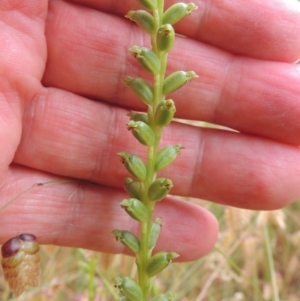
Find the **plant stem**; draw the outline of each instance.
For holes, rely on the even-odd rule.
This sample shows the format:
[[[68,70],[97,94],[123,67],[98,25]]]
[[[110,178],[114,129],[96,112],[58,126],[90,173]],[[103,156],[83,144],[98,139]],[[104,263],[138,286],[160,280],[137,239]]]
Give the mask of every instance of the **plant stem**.
[[[146,270],[146,266],[151,256],[151,250],[149,250],[149,236],[152,218],[155,207],[155,202],[149,200],[147,193],[150,185],[156,178],[156,173],[154,169],[154,165],[155,163],[162,132],[162,127],[155,126],[154,119],[155,112],[159,103],[164,100],[164,97],[162,91],[165,75],[167,62],[167,54],[158,51],[156,43],[156,34],[151,35],[152,50],[156,53],[159,58],[161,63],[160,72],[154,76],[154,94],[152,106],[149,106],[148,115],[149,124],[155,135],[155,141],[154,146],[148,147],[147,156],[147,162],[146,166],[147,170],[147,177],[142,188],[142,201],[149,211],[149,216],[147,222],[141,224],[141,230],[140,237],[141,249],[137,257],[137,263],[139,278],[139,283],[143,291],[143,301],[146,301],[151,288],[151,280],[147,275]],[[158,0],[158,8],[153,13],[157,30],[161,26],[164,6],[164,0]]]
[[[272,286],[273,290],[273,300],[276,301],[280,301],[280,300],[277,283],[276,278],[276,272],[274,264],[273,256],[271,247],[271,243],[269,230],[269,226],[266,222],[266,224],[264,224],[263,229],[265,240],[265,244],[267,256],[267,260],[269,265],[269,269],[270,273]]]

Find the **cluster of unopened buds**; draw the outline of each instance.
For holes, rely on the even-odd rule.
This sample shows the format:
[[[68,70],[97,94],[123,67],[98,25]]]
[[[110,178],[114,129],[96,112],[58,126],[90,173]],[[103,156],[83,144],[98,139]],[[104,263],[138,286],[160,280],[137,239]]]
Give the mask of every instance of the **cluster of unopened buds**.
[[[127,76],[124,81],[147,107],[147,112],[130,112],[127,127],[141,144],[147,147],[147,157],[145,162],[137,155],[125,152],[118,153],[124,166],[132,177],[125,178],[125,189],[130,197],[121,201],[121,206],[129,216],[140,223],[140,237],[126,230],[113,229],[112,234],[135,254],[138,273],[138,280],[128,277],[118,277],[114,279],[115,286],[120,292],[120,301],[144,301],[148,300],[155,301],[166,301],[174,299],[174,294],[170,292],[150,297],[153,281],[153,277],[165,269],[180,254],[161,251],[153,255],[152,253],[159,236],[162,224],[162,217],[152,218],[156,202],[163,200],[173,187],[172,179],[161,177],[157,177],[158,173],[171,164],[183,148],[180,144],[170,145],[160,149],[159,145],[163,128],[171,123],[177,108],[173,100],[165,97],[180,88],[197,75],[194,71],[176,71],[166,77],[167,55],[174,45],[175,35],[173,25],[198,7],[194,4],[176,3],[164,11],[164,1],[158,0],[138,0],[146,10],[131,11],[125,16],[135,22],[151,37],[152,49],[141,46],[131,46],[129,50],[145,70],[153,76],[153,84],[142,78]]]

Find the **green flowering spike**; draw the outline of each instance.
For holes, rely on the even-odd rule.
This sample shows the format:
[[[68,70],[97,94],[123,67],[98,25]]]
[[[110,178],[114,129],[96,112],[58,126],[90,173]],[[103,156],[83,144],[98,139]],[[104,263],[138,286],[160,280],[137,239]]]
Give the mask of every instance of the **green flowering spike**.
[[[145,123],[141,121],[137,121],[130,120],[127,125],[128,129],[129,130],[130,130],[136,139],[142,144],[146,146],[153,146],[155,142],[155,135],[152,129]]]
[[[141,288],[137,282],[133,279],[130,277],[126,277],[122,278],[120,277],[116,277],[114,280],[115,286],[120,292],[122,294],[126,297],[131,301],[141,301],[143,296],[143,293]]]
[[[146,9],[151,10],[155,10],[153,9],[157,8],[157,0],[138,0],[139,3],[143,5]]]
[[[115,237],[136,254],[137,279],[139,283],[129,277],[115,278],[115,285],[120,291],[119,301],[173,301],[176,297],[171,293],[163,293],[154,297],[153,286],[154,276],[165,269],[178,254],[174,252],[159,252],[153,256],[153,250],[157,244],[162,226],[162,218],[154,219],[156,202],[162,200],[170,191],[173,186],[172,180],[165,178],[157,178],[158,173],[172,163],[183,148],[180,144],[167,146],[163,148],[160,143],[164,127],[170,124],[176,111],[176,107],[173,99],[167,99],[166,95],[178,89],[197,75],[194,71],[177,71],[166,77],[168,53],[173,48],[175,37],[174,24],[198,7],[192,3],[186,4],[182,2],[173,5],[164,13],[165,0],[137,0],[147,11],[141,10],[129,11],[126,17],[135,22],[146,32],[150,35],[148,45],[152,44],[152,49],[142,46],[131,46],[130,51],[144,69],[152,75],[152,80],[127,76],[124,81],[147,106],[147,113],[133,112],[129,113],[129,119],[127,126],[137,140],[147,148],[144,158],[145,162],[137,156],[124,152],[119,153],[122,162],[131,175],[130,178],[125,178],[125,189],[130,196],[121,202],[121,206],[128,215],[139,222],[140,230],[139,237],[125,230],[113,230]]]
[[[163,92],[165,95],[173,92],[181,87],[193,78],[198,77],[198,75],[193,71],[187,71],[189,72],[181,71],[177,71],[173,73],[166,78],[163,85]]]
[[[156,28],[154,19],[152,15],[146,11],[142,10],[139,10],[135,11],[129,11],[125,17],[130,19],[130,20],[135,22],[144,30],[148,33],[150,34],[154,34],[156,32]]]
[[[151,85],[146,81],[141,78],[133,78],[129,76],[126,76],[123,81],[125,82],[125,84],[131,88],[135,94],[139,96],[139,97],[145,104],[150,105],[152,104],[153,96],[153,89]]]
[[[171,145],[167,146],[160,151],[158,152],[155,164],[155,171],[159,171],[163,169],[173,162],[178,154],[180,154],[181,149],[183,149],[183,147],[179,144],[177,145]]]
[[[160,61],[156,54],[150,49],[145,47],[133,46],[129,49],[132,53],[133,53],[134,57],[138,60],[145,70],[154,75],[158,74],[160,70]]]
[[[124,187],[127,192],[128,192],[129,196],[133,198],[140,199],[141,197],[140,191],[141,187],[141,183],[137,181],[133,181],[131,178],[127,177],[126,179],[125,177],[125,185]]]
[[[146,113],[132,111],[126,115],[129,116],[130,120],[137,121],[141,121],[147,124],[148,124],[148,115]]]
[[[160,27],[157,34],[157,47],[159,51],[164,52],[169,52],[172,48],[174,43],[175,37],[175,32],[173,27],[169,24],[165,24]]]
[[[173,184],[171,180],[166,178],[157,178],[150,186],[148,192],[148,196],[151,201],[159,201],[163,199],[170,191],[173,186]]]
[[[149,213],[147,208],[140,200],[133,198],[129,198],[131,199],[125,199],[121,202],[121,206],[132,218],[141,222],[147,222]]]
[[[173,118],[176,111],[176,108],[173,100],[171,99],[166,99],[168,100],[164,100],[159,104],[155,113],[155,124],[161,126],[166,126],[170,124]]]
[[[194,10],[198,8],[194,3],[188,3],[188,4],[180,2],[173,5],[166,10],[163,15],[163,24],[170,24],[172,25],[176,23],[182,19],[182,18],[188,14],[189,14]]]
[[[127,170],[127,171],[131,173],[131,175],[135,177],[141,181],[144,181],[146,178],[147,171],[145,166],[143,162],[138,156],[124,152],[121,152],[117,154],[121,157],[121,161],[124,165]]]
[[[128,231],[124,230],[118,230],[116,229],[111,232],[116,238],[119,241],[131,250],[136,253],[138,253],[140,250],[140,243],[138,239],[135,235]]]
[[[158,295],[151,299],[150,301],[171,301],[175,300],[175,294],[171,292],[169,292],[165,294]]]
[[[151,277],[155,276],[157,274],[162,271],[171,263],[173,259],[179,257],[179,254],[172,252],[166,253],[168,252],[159,252],[150,258],[150,259],[146,267],[146,271],[148,276]]]
[[[152,222],[150,230],[149,239],[148,247],[150,250],[153,249],[157,242],[160,232],[162,225],[162,218],[159,217],[155,219],[154,222]]]

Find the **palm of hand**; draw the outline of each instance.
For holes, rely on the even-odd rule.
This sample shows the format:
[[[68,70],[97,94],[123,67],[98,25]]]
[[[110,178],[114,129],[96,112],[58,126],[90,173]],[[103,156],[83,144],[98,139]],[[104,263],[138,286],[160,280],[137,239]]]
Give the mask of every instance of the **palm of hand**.
[[[1,65],[1,126],[0,130],[2,198],[3,202],[37,182],[65,177],[90,180],[103,185],[77,184],[60,185],[31,191],[2,212],[1,226],[9,230],[0,236],[3,240],[20,232],[36,232],[42,243],[78,246],[105,251],[116,252],[122,251],[109,235],[110,231],[128,222],[126,216],[121,215],[117,204],[122,197],[122,180],[125,174],[115,153],[124,149],[137,153],[139,146],[128,139],[124,125],[127,121],[124,107],[140,109],[138,102],[123,85],[121,77],[139,71],[127,51],[132,36],[140,34],[138,29],[116,15],[108,15],[101,11],[109,10],[110,1],[98,2],[98,10],[61,1],[31,1],[21,4],[0,4],[2,26]],[[225,30],[224,25],[231,14],[225,15],[223,23],[213,11],[206,19],[200,6],[199,15],[204,21],[204,31],[190,29],[198,25],[187,22],[180,25],[179,32],[189,35],[189,39],[180,39],[171,58],[171,69],[200,69],[200,80],[176,95],[178,112],[178,117],[215,122],[255,136],[202,129],[176,124],[166,132],[165,142],[180,141],[187,151],[168,172],[174,175],[175,194],[205,198],[222,203],[253,208],[277,208],[293,200],[300,194],[296,179],[300,172],[297,163],[300,159],[299,148],[284,143],[299,145],[299,106],[297,101],[299,93],[299,72],[295,65],[283,63],[297,59],[299,44],[293,42],[300,29],[296,14],[283,8],[281,14],[291,21],[285,27],[277,25],[278,36],[271,38],[270,25],[247,42],[246,36],[251,24],[247,17],[240,33],[244,38],[234,40],[239,31],[232,33],[234,26]],[[166,224],[173,223],[178,237],[170,241],[170,248],[181,254],[181,260],[193,259],[203,255],[212,247],[217,235],[216,222],[209,213],[188,203],[181,203],[171,198],[159,208]],[[176,223],[182,214],[187,216],[190,232]],[[193,241],[189,248],[177,242],[184,232],[184,240]],[[128,12],[128,7],[115,8],[121,14]],[[96,239],[92,243],[86,233],[95,233]],[[170,238],[167,230],[162,235],[162,242]],[[230,51],[250,56],[233,56]],[[275,14],[270,11],[270,20],[275,20]],[[217,20],[220,26],[209,25]],[[256,6],[253,0],[248,8]],[[200,43],[201,40],[215,46]],[[215,6],[216,12],[222,8]],[[270,60],[265,62],[256,58]]]

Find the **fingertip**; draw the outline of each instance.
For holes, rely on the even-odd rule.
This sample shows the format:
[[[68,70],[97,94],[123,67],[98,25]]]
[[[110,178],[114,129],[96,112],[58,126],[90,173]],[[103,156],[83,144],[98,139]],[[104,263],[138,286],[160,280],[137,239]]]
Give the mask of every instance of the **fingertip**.
[[[181,255],[177,261],[194,261],[204,256],[211,251],[217,241],[219,229],[218,222],[213,214],[200,206],[195,204],[190,201],[178,200],[177,198],[171,197],[162,202],[157,204],[157,216],[161,216],[163,220],[161,235],[157,245],[157,249],[168,251],[173,251]]]

